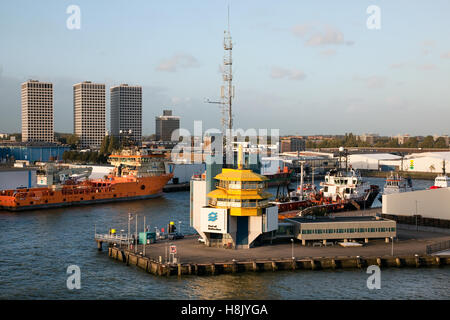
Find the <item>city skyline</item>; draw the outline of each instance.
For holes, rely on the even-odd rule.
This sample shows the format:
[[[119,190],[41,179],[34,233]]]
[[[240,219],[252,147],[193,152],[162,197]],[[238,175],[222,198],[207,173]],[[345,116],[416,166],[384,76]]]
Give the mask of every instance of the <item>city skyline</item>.
[[[220,97],[221,76],[219,68],[223,58],[223,31],[227,26],[226,4],[230,4],[230,19],[234,48],[234,82],[236,86],[236,97],[233,110],[235,128],[279,128],[282,135],[342,134],[349,131],[358,134],[374,132],[384,135],[407,133],[414,135],[448,134],[447,120],[450,115],[450,95],[448,91],[450,67],[450,45],[447,41],[450,25],[446,17],[450,5],[442,0],[436,3],[398,1],[394,4],[386,1],[361,1],[358,5],[344,0],[338,4],[327,1],[316,3],[300,3],[289,1],[275,4],[268,1],[226,2],[220,1],[166,4],[138,2],[127,4],[79,1],[81,16],[81,30],[69,30],[66,26],[68,2],[39,4],[27,0],[6,4],[0,15],[0,35],[7,50],[0,51],[0,112],[11,116],[0,120],[1,132],[20,132],[20,84],[30,79],[53,83],[54,99],[54,132],[71,132],[73,102],[72,85],[87,80],[110,87],[124,83],[142,86],[143,135],[153,134],[155,130],[153,118],[166,108],[183,118],[182,127],[192,130],[194,120],[203,120],[203,128],[220,128],[220,109],[203,101],[208,98],[214,100]],[[368,30],[366,8],[375,4],[381,8],[381,30]],[[106,95],[107,106],[106,115],[110,114],[110,97],[108,89]],[[106,127],[110,129],[108,115]]]

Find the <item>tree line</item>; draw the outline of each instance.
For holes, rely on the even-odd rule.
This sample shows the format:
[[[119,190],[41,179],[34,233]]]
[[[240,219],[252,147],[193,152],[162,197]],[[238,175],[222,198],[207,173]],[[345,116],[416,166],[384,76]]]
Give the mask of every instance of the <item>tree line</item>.
[[[81,151],[75,150],[65,151],[63,154],[63,162],[81,163],[102,164],[106,164],[109,156],[115,151],[119,151],[122,147],[116,137],[108,135],[104,137],[99,151]]]
[[[349,133],[342,137],[338,137],[318,142],[310,141],[306,141],[306,148],[328,148],[349,147],[382,147],[397,148],[401,147],[408,148],[448,148],[446,141],[443,137],[439,137],[435,142],[433,136],[427,136],[421,141],[416,137],[409,137],[403,144],[399,144],[398,139],[396,138],[383,137],[377,138],[376,142],[372,144],[361,140],[351,133]]]

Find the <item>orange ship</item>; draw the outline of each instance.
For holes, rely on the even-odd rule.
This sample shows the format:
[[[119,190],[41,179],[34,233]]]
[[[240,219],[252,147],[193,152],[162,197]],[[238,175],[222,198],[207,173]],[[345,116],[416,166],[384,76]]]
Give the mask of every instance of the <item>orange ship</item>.
[[[117,201],[144,199],[155,197],[161,194],[163,188],[172,177],[174,173],[167,173],[164,154],[149,154],[145,151],[129,150],[124,150],[119,154],[110,155],[108,161],[115,166],[111,174],[102,179],[78,181],[72,178],[67,179],[62,183],[44,187],[0,191],[0,209],[4,209],[14,211],[49,208]]]

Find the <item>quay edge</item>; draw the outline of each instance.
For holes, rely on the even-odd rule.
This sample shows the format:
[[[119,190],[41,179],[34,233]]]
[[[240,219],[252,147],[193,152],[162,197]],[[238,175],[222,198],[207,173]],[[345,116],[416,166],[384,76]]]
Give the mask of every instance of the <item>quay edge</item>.
[[[381,268],[396,267],[394,268],[411,267],[436,267],[450,265],[450,256],[426,255],[386,256],[363,257],[359,256],[335,257],[307,257],[300,259],[259,260],[240,262],[242,261],[236,261],[195,264],[186,263],[180,264],[165,264],[126,250],[114,247],[108,247],[108,256],[129,265],[134,265],[154,275],[159,276],[208,275],[231,274],[235,273],[248,272],[280,271],[342,269],[356,269],[366,268],[371,265],[377,265]]]

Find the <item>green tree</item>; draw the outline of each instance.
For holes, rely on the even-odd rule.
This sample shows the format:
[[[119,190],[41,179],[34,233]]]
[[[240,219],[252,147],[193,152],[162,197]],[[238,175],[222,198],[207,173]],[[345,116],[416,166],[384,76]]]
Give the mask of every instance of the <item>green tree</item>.
[[[419,144],[418,141],[417,137],[412,137],[408,138],[406,142],[403,145],[403,147],[410,148],[417,148]]]
[[[424,148],[433,148],[434,146],[434,139],[433,137],[429,135],[430,136],[425,137],[423,141],[419,144],[419,147]]]
[[[434,148],[446,148],[448,147],[446,141],[443,137],[439,137],[434,143]]]
[[[72,149],[74,149],[78,147],[79,143],[79,139],[78,135],[74,134],[72,134],[66,137],[66,143],[70,145]]]

